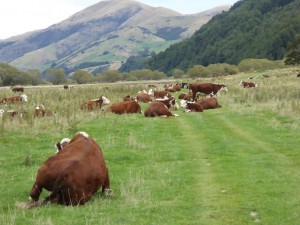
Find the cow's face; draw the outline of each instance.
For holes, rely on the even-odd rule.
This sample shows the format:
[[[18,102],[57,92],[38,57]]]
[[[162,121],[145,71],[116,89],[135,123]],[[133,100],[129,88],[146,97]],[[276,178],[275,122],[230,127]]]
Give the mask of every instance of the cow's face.
[[[20,96],[22,100],[23,101],[27,102],[27,95],[25,94],[24,94],[20,95]]]
[[[99,98],[103,101],[102,102],[101,106],[107,105],[111,103],[110,102],[106,97],[103,96]]]

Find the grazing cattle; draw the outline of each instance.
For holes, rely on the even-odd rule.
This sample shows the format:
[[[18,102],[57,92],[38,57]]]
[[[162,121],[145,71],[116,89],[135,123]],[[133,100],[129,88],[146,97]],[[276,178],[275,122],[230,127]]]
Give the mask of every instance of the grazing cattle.
[[[116,103],[114,103],[109,107],[108,111],[112,112],[113,113],[121,115],[122,114],[141,113],[141,107],[138,102],[134,100],[135,101],[128,101]]]
[[[203,108],[201,104],[196,102],[190,102],[182,99],[180,102],[181,103],[181,107],[184,108],[185,108],[185,112],[203,112]]]
[[[217,98],[213,97],[209,97],[211,98],[205,98],[197,101],[197,103],[202,105],[203,109],[204,110],[211,109],[220,108],[223,106],[219,105]]]
[[[135,99],[129,95],[128,95],[124,97],[123,100],[124,101],[131,101]]]
[[[194,101],[196,100],[196,96],[198,92],[206,95],[210,95],[217,96],[217,94],[219,94],[221,90],[227,92],[227,88],[225,84],[206,83],[205,83],[190,83],[189,86],[189,88],[192,92],[192,97]]]
[[[139,92],[136,97],[138,102],[144,102],[142,103],[152,102],[152,99],[150,95],[146,93],[142,92]]]
[[[245,87],[243,88],[248,88],[257,87],[258,85],[252,82],[249,82],[241,81],[239,85]]]
[[[171,113],[164,103],[157,101],[153,101],[155,102],[150,103],[148,107],[145,111],[144,114],[145,117],[170,117],[179,116]]]
[[[63,86],[64,90],[70,89],[71,88],[67,85],[65,85]]]
[[[80,109],[88,109],[88,111],[91,111],[95,109],[95,108],[99,108],[100,109],[105,105],[111,104],[110,103],[110,101],[105,97],[103,96],[98,99],[90,100],[85,103],[83,103],[80,107]]]
[[[7,97],[5,98],[0,101],[0,104],[13,103],[23,102],[27,102],[27,95],[25,94],[23,94],[19,96]]]
[[[153,91],[153,89],[150,89],[148,93],[149,95],[155,98],[160,98],[171,97],[170,93],[167,91]]]
[[[43,201],[44,204],[50,202],[68,206],[81,205],[87,203],[95,192],[102,188],[102,192],[106,192],[109,191],[110,183],[108,169],[107,169],[104,157],[100,148],[95,141],[84,132],[79,132],[73,137],[71,141],[67,144],[56,154],[48,158],[43,164],[38,171],[36,179],[30,192],[30,197],[34,202],[38,201],[40,194],[44,188],[52,193]]]
[[[13,87],[12,90],[12,91],[16,93],[17,92],[24,92],[24,87],[18,86],[17,87]]]
[[[34,117],[39,117],[43,116],[41,117],[48,116],[52,116],[53,114],[52,112],[44,107],[44,105],[40,104],[35,108],[34,115]]]
[[[177,105],[175,97],[168,97],[170,98],[159,99],[155,99],[155,102],[162,102],[168,109],[172,108],[173,109],[178,109],[178,105]]]

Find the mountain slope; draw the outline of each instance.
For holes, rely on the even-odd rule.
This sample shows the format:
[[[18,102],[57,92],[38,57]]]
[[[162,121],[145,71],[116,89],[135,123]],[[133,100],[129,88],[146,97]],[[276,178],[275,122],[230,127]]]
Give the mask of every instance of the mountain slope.
[[[229,6],[220,7],[201,13],[190,15],[183,15],[177,12],[161,7],[151,7],[135,1],[127,0],[111,0],[109,1],[102,1],[79,12],[67,19],[46,29],[33,32],[8,39],[0,42],[0,61],[8,62],[13,65],[23,69],[36,68],[44,70],[50,67],[58,67],[71,71],[77,68],[84,68],[89,67],[91,71],[105,64],[106,68],[118,68],[122,62],[131,56],[164,50],[172,44],[190,36],[205,23],[218,13],[229,8]]]
[[[282,59],[288,42],[292,41],[300,31],[300,0],[263,0],[259,1],[253,0],[243,0],[238,2],[228,11],[216,16],[206,24],[199,29],[192,37],[182,42],[173,45],[165,51],[154,56],[148,63],[149,68],[156,69],[166,72],[170,71],[175,68],[179,68],[185,70],[194,65],[198,64],[206,66],[215,63],[221,63],[238,64],[242,59],[249,58],[266,58],[272,60]]]

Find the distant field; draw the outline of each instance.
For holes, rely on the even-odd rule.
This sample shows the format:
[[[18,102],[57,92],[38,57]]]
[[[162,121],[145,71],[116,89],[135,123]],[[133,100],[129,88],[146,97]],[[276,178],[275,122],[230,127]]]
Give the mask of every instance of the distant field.
[[[8,108],[23,111],[23,117],[12,118],[7,116],[0,118],[0,197],[0,224],[65,225],[82,224],[171,224],[235,225],[248,224],[298,224],[300,220],[300,153],[299,149],[300,131],[300,79],[296,77],[298,68],[269,71],[207,79],[199,79],[198,82],[210,82],[226,83],[229,92],[221,94],[218,99],[223,108],[197,113],[184,113],[182,109],[177,110],[178,118],[147,118],[139,114],[118,116],[102,111],[88,112],[79,110],[79,105],[89,99],[94,99],[104,95],[113,102],[121,101],[125,95],[135,95],[139,90],[148,89],[145,83],[127,83],[88,85],[78,85],[69,90],[63,90],[62,86],[52,87],[28,87],[25,91],[29,100],[27,104],[10,106]],[[101,148],[107,161],[111,179],[111,187],[114,191],[114,197],[103,197],[99,191],[87,205],[75,207],[52,205],[29,209],[20,209],[14,205],[18,202],[26,202],[37,172],[42,163],[55,152],[54,143],[65,137],[73,137],[77,131],[84,131],[94,138]],[[51,117],[33,118],[32,113],[37,104],[42,104],[56,114]],[[252,81],[258,83],[260,87],[253,89],[245,89],[238,85],[240,81],[252,77]],[[9,88],[0,88],[0,98],[15,95]],[[49,194],[44,190],[41,197],[45,197]],[[145,109],[148,104],[143,103],[141,108]],[[163,84],[158,84],[161,89]]]

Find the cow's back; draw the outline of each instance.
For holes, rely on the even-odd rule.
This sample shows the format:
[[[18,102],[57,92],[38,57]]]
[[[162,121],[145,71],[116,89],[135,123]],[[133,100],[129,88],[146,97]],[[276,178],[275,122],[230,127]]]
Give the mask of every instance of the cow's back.
[[[137,102],[133,100],[134,101],[129,101],[114,103],[110,106],[109,111],[110,111],[116,114],[121,114],[128,113],[126,114],[135,113],[141,113],[141,106]]]

